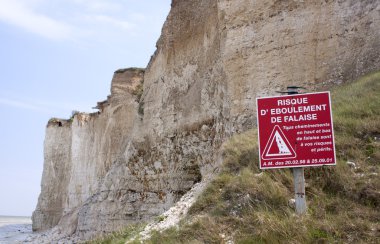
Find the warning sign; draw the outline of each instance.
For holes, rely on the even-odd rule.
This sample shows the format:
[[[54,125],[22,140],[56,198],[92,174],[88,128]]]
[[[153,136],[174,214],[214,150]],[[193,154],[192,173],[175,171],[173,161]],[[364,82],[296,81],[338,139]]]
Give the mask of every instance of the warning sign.
[[[257,115],[259,136],[260,168],[264,169],[273,168],[299,167],[329,165],[336,165],[333,126],[331,111],[330,92],[320,92],[322,93],[301,94],[257,99]]]
[[[286,137],[278,125],[275,125],[275,126],[268,141],[263,153],[262,158],[265,159],[278,159],[295,158],[296,156],[294,150],[290,144]]]

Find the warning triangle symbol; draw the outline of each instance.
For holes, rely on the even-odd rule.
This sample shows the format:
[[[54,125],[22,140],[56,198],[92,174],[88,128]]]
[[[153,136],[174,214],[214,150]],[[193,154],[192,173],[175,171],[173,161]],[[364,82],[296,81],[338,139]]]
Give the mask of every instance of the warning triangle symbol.
[[[271,159],[280,159],[295,158],[296,154],[294,150],[290,144],[288,140],[281,129],[278,125],[275,125],[270,136],[268,141],[265,147],[264,151],[262,155],[262,159],[268,160]]]

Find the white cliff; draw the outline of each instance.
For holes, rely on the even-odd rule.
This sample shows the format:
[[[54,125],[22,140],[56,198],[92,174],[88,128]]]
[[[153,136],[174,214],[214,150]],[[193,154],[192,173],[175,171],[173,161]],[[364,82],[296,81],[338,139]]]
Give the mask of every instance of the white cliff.
[[[76,114],[72,121],[54,120],[49,122],[46,130],[44,171],[42,181],[42,189],[37,208],[33,215],[33,229],[39,231],[53,227],[60,228],[55,233],[61,237],[72,235],[85,239],[122,228],[127,224],[149,220],[166,211],[186,193],[196,183],[211,176],[218,167],[219,148],[226,138],[255,126],[255,97],[265,95],[272,95],[290,85],[304,86],[310,91],[318,90],[352,80],[361,75],[380,68],[380,3],[376,0],[357,1],[353,0],[269,0],[265,1],[239,0],[175,0],[157,45],[157,49],[145,71],[134,69],[118,70],[115,74],[111,87],[111,95],[107,101],[98,104],[99,114]]]

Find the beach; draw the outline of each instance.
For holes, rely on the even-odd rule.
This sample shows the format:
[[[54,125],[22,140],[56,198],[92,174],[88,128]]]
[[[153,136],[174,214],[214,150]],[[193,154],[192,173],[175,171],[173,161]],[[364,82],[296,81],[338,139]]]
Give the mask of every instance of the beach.
[[[31,217],[5,216],[0,216],[0,244],[6,244],[23,243],[26,238],[30,236],[31,233],[32,235],[32,224]]]

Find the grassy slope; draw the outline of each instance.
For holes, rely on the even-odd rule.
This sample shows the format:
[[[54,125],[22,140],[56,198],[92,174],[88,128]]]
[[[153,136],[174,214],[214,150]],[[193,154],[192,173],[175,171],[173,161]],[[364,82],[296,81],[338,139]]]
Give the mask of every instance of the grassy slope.
[[[252,130],[234,137],[224,145],[224,170],[208,187],[192,207],[188,215],[177,228],[172,228],[160,233],[156,232],[147,243],[225,243],[229,240],[239,243],[332,243],[377,243],[380,239],[380,102],[380,71],[366,76],[355,82],[335,88],[332,92],[334,123],[338,163],[336,167],[305,168],[308,213],[302,217],[295,215],[293,209],[288,206],[288,200],[293,197],[293,178],[290,169],[259,171],[258,166],[257,137],[256,131]],[[122,233],[99,242],[104,243],[116,243],[123,242],[128,233]],[[347,161],[355,162],[357,168],[347,165]]]

